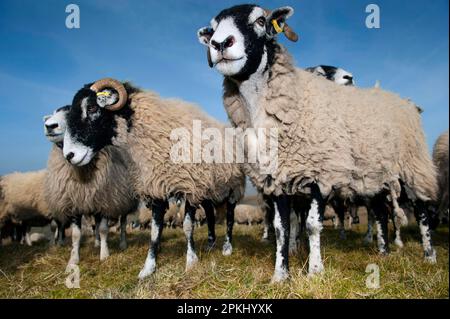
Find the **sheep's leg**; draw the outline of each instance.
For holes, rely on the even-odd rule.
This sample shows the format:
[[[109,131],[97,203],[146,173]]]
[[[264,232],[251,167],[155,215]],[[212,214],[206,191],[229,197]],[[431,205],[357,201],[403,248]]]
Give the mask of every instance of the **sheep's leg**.
[[[214,207],[211,201],[210,200],[206,200],[202,202],[202,207],[204,208],[207,222],[208,230],[208,240],[207,251],[210,251],[215,245],[216,240],[215,227],[215,220]]]
[[[32,245],[31,236],[30,231],[31,233],[31,227],[27,224],[25,225],[24,226],[25,238],[25,242],[27,246],[31,247]]]
[[[269,196],[263,196],[266,208],[265,211],[264,226],[264,230],[262,240],[264,241],[268,241],[269,239],[270,234],[273,233],[274,208],[274,204],[272,200]]]
[[[346,239],[345,226],[345,213],[346,209],[345,205],[342,200],[338,199],[335,199],[333,207],[338,218],[337,218],[339,222],[338,226],[339,232],[339,236],[341,240],[345,240]]]
[[[58,235],[58,225],[55,219],[52,219],[50,225],[50,231],[52,234],[50,241],[50,245],[53,246],[57,245],[56,244],[57,239]]]
[[[236,205],[236,203],[229,200],[227,202],[227,215],[226,220],[227,226],[227,230],[225,242],[223,246],[222,253],[224,256],[228,256],[232,254],[232,237],[234,222],[234,212]]]
[[[295,255],[297,252],[298,247],[297,242],[299,227],[298,216],[294,208],[291,209],[290,218],[290,226],[289,247],[289,255]]]
[[[127,236],[126,232],[127,222],[127,215],[124,215],[120,216],[120,242],[119,247],[122,251],[127,249]]]
[[[414,212],[417,222],[419,226],[422,239],[422,245],[423,245],[425,261],[432,263],[436,263],[436,252],[433,247],[432,244],[429,218],[427,210],[424,202],[418,200],[414,208]]]
[[[394,241],[395,245],[399,248],[403,248],[404,246],[401,237],[400,225],[397,224],[395,214],[394,212],[391,216],[391,218],[394,228]]]
[[[187,245],[186,269],[186,271],[191,270],[198,261],[198,258],[195,252],[194,237],[194,225],[196,208],[190,205],[190,202],[186,201],[184,221],[183,224],[183,229],[186,237]]]
[[[57,244],[58,246],[62,246],[64,245],[65,237],[65,230],[67,225],[64,223],[57,221],[57,228],[58,226],[57,233],[58,235],[57,240]]]
[[[320,234],[322,230],[323,226],[323,219],[325,208],[325,201],[322,196],[319,187],[314,183],[311,188],[311,195],[312,197],[311,204],[306,221],[306,228],[308,233],[309,241],[309,246],[310,250],[309,255],[309,276],[317,273],[321,273],[324,269],[321,256]]]
[[[168,207],[168,202],[161,200],[152,200],[152,210],[151,233],[150,246],[146,260],[144,266],[138,275],[139,279],[143,279],[148,276],[155,272],[156,268],[156,259],[160,243],[164,222],[164,215]]]
[[[373,241],[373,230],[374,218],[374,214],[373,210],[369,208],[369,205],[366,206],[367,214],[367,231],[364,237],[364,243],[367,244],[371,244]]]
[[[375,215],[375,223],[377,230],[377,241],[379,253],[384,255],[389,253],[388,230],[388,214],[386,205],[385,200],[385,194],[379,194],[373,199],[372,205]]]
[[[95,240],[94,247],[98,248],[99,246],[100,248],[100,233],[99,231],[102,218],[101,214],[100,213],[96,213],[95,215],[94,213],[94,222],[95,220],[94,232]]]
[[[100,244],[100,259],[101,261],[106,260],[109,256],[109,252],[107,240],[108,240],[109,227],[108,222],[108,218],[102,216],[101,221],[99,226]]]
[[[352,204],[349,209],[350,215],[352,219],[352,221],[351,225],[358,224],[360,223],[358,213],[358,205]]]
[[[281,282],[288,278],[289,274],[289,249],[290,227],[290,203],[289,198],[285,195],[274,197],[274,226],[276,238],[276,254],[275,271],[272,278],[272,282]]]
[[[82,216],[81,215],[77,215],[72,218],[72,247],[71,254],[67,267],[67,269],[72,269],[70,268],[74,265],[78,265],[80,257],[79,256],[80,245],[81,237],[81,220]]]

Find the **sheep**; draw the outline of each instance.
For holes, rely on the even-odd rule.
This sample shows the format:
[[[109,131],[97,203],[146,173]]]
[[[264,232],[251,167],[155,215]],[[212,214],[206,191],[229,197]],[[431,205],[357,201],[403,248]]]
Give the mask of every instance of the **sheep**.
[[[43,192],[43,188],[47,172],[46,170],[40,170],[25,173],[17,172],[2,176],[0,179],[0,232],[6,221],[11,221],[17,224],[21,224],[21,227],[24,231],[24,237],[25,241],[28,246],[32,245],[29,232],[31,226],[43,226],[49,224],[52,218],[46,199]]]
[[[343,69],[334,66],[318,65],[320,66],[304,68],[305,70],[316,75],[321,76],[337,84],[341,85],[354,86],[355,84],[353,75],[349,72]]]
[[[207,145],[205,139],[190,139],[195,133],[194,127],[196,121],[200,121],[201,126],[213,129],[217,133],[223,133],[224,127],[192,105],[179,100],[161,98],[153,92],[141,90],[130,85],[113,79],[103,79],[93,83],[86,85],[75,95],[67,119],[67,127],[64,138],[63,153],[67,160],[80,168],[90,163],[97,153],[110,146],[115,145],[127,151],[131,158],[132,187],[140,198],[146,201],[152,212],[150,248],[144,266],[138,276],[141,280],[156,271],[156,259],[163,226],[163,218],[168,206],[168,199],[172,197],[182,198],[185,202],[183,228],[187,241],[186,270],[190,269],[199,261],[195,251],[193,235],[195,214],[197,208],[202,205],[208,215],[214,205],[226,201],[227,207],[227,233],[223,250],[224,254],[231,253],[231,232],[234,221],[234,208],[244,191],[245,179],[238,164],[209,163],[198,159],[195,151]]]
[[[276,42],[276,35],[280,30],[290,39],[295,41],[298,37],[285,22],[295,11],[290,7],[283,7],[270,12],[255,5],[241,5],[224,10],[211,20],[211,26],[198,30],[199,41],[207,47],[208,63],[224,76],[224,87],[223,103],[232,124],[242,129],[265,129],[266,137],[276,136],[278,141],[278,154],[269,165],[269,169],[261,170],[263,161],[247,163],[245,171],[255,185],[273,198],[275,211],[274,222],[277,240],[275,271],[272,282],[284,281],[289,275],[288,261],[291,198],[303,195],[310,201],[306,222],[310,247],[308,273],[312,275],[324,271],[320,249],[320,236],[324,209],[329,198],[334,197],[342,202],[360,196],[370,198],[376,217],[380,253],[388,254],[386,201],[391,183],[402,183],[402,191],[407,191],[412,198],[422,237],[422,243],[426,262],[436,262],[436,254],[431,242],[428,215],[426,204],[436,198],[437,190],[435,169],[428,153],[419,115],[414,104],[381,89],[361,89],[351,86],[339,86],[327,80],[295,67],[290,56],[284,47]],[[248,145],[258,151],[264,160],[263,148],[256,137]]]
[[[449,134],[448,130],[440,135],[435,144],[433,150],[433,161],[438,171],[438,182],[439,186],[438,205],[438,209],[439,219],[442,220],[448,219],[449,205],[449,142]]]
[[[71,164],[66,160],[62,150],[66,128],[67,116],[70,110],[70,106],[66,106],[55,111],[52,116],[45,117],[45,130],[47,138],[54,144],[50,153],[47,166],[48,173],[44,185],[44,194],[50,208],[56,220],[63,224],[67,221],[71,221],[72,231],[72,247],[71,256],[68,263],[68,268],[79,263],[79,252],[81,236],[81,223],[83,215],[93,215],[95,220],[95,228],[96,246],[100,246],[100,260],[105,260],[109,255],[107,240],[109,227],[108,220],[113,219],[120,219],[120,249],[124,250],[127,246],[126,239],[126,215],[137,210],[138,200],[131,187],[129,165],[130,160],[126,153],[113,146],[106,147],[99,152],[89,165],[78,167]],[[65,232],[61,229],[60,234]]]
[[[258,224],[262,223],[264,219],[264,215],[260,207],[252,205],[244,204],[240,204],[236,206],[235,211],[235,219],[236,223],[241,224],[251,225]]]

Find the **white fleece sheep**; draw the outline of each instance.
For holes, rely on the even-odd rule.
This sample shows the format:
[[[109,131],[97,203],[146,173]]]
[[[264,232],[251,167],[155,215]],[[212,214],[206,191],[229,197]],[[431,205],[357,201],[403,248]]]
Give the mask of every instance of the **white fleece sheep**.
[[[255,186],[274,198],[275,208],[274,224],[277,231],[277,249],[274,282],[288,278],[288,250],[290,203],[293,196],[305,196],[311,203],[306,222],[310,245],[309,274],[323,271],[320,249],[320,233],[322,229],[322,217],[326,202],[332,197],[344,202],[355,197],[370,197],[376,214],[380,238],[380,252],[388,253],[386,196],[392,184],[401,182],[415,202],[426,261],[435,262],[436,256],[431,244],[426,203],[435,199],[437,192],[436,173],[427,149],[419,115],[414,104],[394,94],[378,89],[361,89],[350,86],[338,86],[327,80],[295,67],[287,50],[276,42],[275,37],[279,28],[291,39],[297,39],[285,21],[294,13],[291,7],[283,7],[270,12],[254,5],[242,5],[225,10],[211,20],[211,27],[201,28],[198,33],[200,42],[208,46],[209,64],[224,74],[224,105],[232,123],[240,128],[266,129],[266,135],[273,134],[273,128],[278,130],[278,157],[270,172],[263,170],[259,162],[246,164],[246,172]],[[251,146],[261,151],[262,147],[255,138]]]
[[[145,278],[156,270],[156,257],[163,225],[163,217],[168,207],[168,199],[175,196],[185,200],[185,215],[183,226],[187,241],[186,270],[191,269],[198,260],[194,247],[193,230],[196,210],[200,204],[205,208],[205,203],[216,204],[226,201],[229,206],[228,212],[232,214],[237,201],[242,197],[245,179],[240,167],[234,164],[207,163],[203,160],[193,164],[194,148],[193,129],[194,121],[199,120],[204,128],[215,128],[224,136],[224,126],[211,118],[192,105],[179,100],[163,99],[154,93],[137,89],[127,83],[123,84],[113,79],[104,79],[85,86],[75,96],[68,117],[66,134],[64,140],[64,155],[75,165],[82,166],[88,164],[97,153],[113,144],[125,149],[131,157],[131,167],[132,187],[141,199],[151,203],[152,219],[150,249],[144,266],[138,277]],[[180,139],[186,143],[189,155],[187,161],[175,161],[173,157],[173,148]],[[231,233],[227,231],[227,238],[223,249],[225,254],[231,253]],[[199,147],[206,147],[207,141],[202,138]],[[183,133],[174,138],[173,134],[178,131]]]
[[[81,236],[81,219],[83,215],[94,215],[95,219],[96,246],[100,246],[100,260],[106,259],[109,255],[107,241],[109,228],[108,219],[120,219],[121,234],[120,248],[125,249],[127,245],[126,240],[126,215],[137,210],[138,200],[131,186],[130,176],[128,164],[130,160],[126,153],[113,146],[106,148],[99,153],[89,166],[79,167],[72,165],[64,158],[61,148],[65,131],[67,113],[70,107],[64,107],[55,111],[53,115],[45,117],[45,132],[48,139],[55,144],[51,150],[48,162],[48,172],[44,186],[44,194],[53,215],[63,226],[66,221],[72,221],[72,249],[68,267],[79,262],[79,252]],[[64,227],[58,232],[62,234]]]

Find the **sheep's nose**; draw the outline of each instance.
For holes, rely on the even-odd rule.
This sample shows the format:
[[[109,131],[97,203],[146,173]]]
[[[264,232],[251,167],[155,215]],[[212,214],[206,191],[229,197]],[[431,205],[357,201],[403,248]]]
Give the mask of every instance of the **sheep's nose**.
[[[56,124],[45,124],[45,126],[48,130],[52,130],[57,128],[58,126],[58,124],[54,123]]]
[[[66,158],[70,163],[71,159],[76,155],[72,152],[68,153],[66,156]]]
[[[218,51],[222,52],[226,49],[233,46],[235,42],[235,40],[234,36],[228,36],[223,42],[219,43],[214,40],[211,41],[211,44],[214,49]]]

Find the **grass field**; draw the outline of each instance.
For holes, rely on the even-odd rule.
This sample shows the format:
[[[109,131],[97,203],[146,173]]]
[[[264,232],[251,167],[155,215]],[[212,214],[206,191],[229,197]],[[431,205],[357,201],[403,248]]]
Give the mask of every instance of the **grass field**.
[[[417,227],[409,227],[402,232],[405,246],[401,251],[391,244],[392,252],[388,257],[378,255],[374,244],[370,246],[363,246],[362,235],[365,227],[361,225],[348,232],[348,238],[344,241],[338,239],[338,232],[330,228],[324,229],[322,239],[322,252],[326,272],[311,278],[306,275],[307,265],[307,251],[303,245],[297,257],[292,257],[290,263],[291,279],[283,284],[269,284],[274,267],[274,244],[260,242],[262,227],[235,226],[234,250],[232,256],[224,257],[218,247],[210,253],[205,252],[206,238],[206,226],[196,229],[195,236],[200,263],[188,273],[184,272],[185,258],[185,239],[181,229],[165,229],[163,234],[162,249],[157,262],[158,268],[156,274],[141,282],[136,278],[145,259],[148,247],[149,233],[144,231],[129,234],[129,249],[123,252],[118,251],[118,235],[111,234],[110,258],[103,262],[99,262],[99,251],[93,247],[93,239],[88,237],[81,247],[80,277],[80,289],[68,289],[65,285],[65,269],[71,247],[50,247],[44,243],[29,247],[12,244],[0,248],[0,298],[409,298],[449,298],[449,240],[448,227],[441,227],[434,235],[434,241],[438,256],[438,263],[432,266],[424,262]],[[378,265],[380,270],[380,289],[366,289],[366,266],[372,263]],[[224,236],[225,228],[217,226],[219,248]]]

